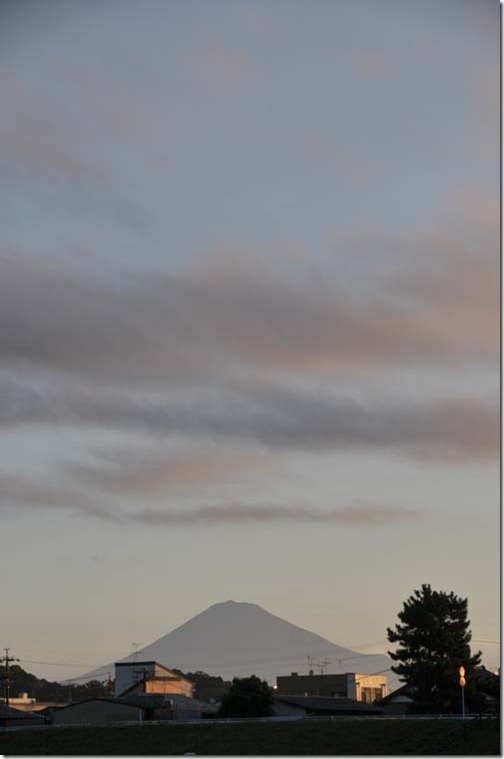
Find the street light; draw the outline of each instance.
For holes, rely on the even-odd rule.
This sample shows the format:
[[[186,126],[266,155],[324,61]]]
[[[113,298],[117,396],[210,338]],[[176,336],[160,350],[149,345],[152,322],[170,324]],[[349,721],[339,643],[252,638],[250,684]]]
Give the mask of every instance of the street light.
[[[465,670],[464,666],[460,666],[459,671],[459,683],[461,690],[462,717],[463,720],[465,717],[465,713],[464,692],[464,688],[466,684],[465,675]]]

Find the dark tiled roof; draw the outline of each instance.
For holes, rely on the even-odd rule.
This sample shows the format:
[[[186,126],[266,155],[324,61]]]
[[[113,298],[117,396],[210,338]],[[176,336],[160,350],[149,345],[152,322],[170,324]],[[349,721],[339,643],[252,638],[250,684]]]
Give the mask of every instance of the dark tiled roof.
[[[129,695],[120,694],[116,702],[137,706],[141,708],[157,708],[165,706],[169,706],[169,702],[164,698],[164,694],[149,694],[139,693],[137,694],[133,693]]]
[[[135,706],[120,699],[101,697],[91,697],[81,701],[73,702],[65,706],[59,707],[59,710],[63,710],[72,708],[86,703],[93,702],[101,702],[118,704],[124,706]]]
[[[362,702],[347,698],[316,696],[292,696],[279,694],[274,696],[274,700],[283,703],[304,708],[309,711],[353,712],[357,712],[371,714],[382,714],[380,709]]]
[[[9,707],[2,703],[0,703],[0,719],[27,719],[36,718],[36,715],[34,713],[13,708]]]
[[[389,703],[394,700],[398,696],[413,698],[412,697],[413,688],[407,684],[405,684],[393,691],[376,703],[380,705]]]
[[[142,693],[138,694],[134,694],[119,697],[118,701],[143,708],[160,708],[165,707],[169,708],[173,705],[176,708],[181,708],[193,710],[209,711],[213,711],[213,706],[205,702],[178,694],[145,694]]]
[[[476,684],[483,686],[483,684],[495,684],[499,683],[500,679],[499,675],[496,674],[490,670],[487,670],[484,666],[473,668],[470,674],[470,678],[475,680]]]

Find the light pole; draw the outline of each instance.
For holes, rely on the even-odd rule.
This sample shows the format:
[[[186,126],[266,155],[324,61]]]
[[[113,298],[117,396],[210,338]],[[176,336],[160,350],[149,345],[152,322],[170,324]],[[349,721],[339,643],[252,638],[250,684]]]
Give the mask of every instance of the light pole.
[[[464,666],[460,666],[459,671],[459,683],[461,690],[461,695],[462,715],[462,719],[466,718],[465,717],[465,713],[464,692],[464,688],[466,684],[465,675],[465,670]]]

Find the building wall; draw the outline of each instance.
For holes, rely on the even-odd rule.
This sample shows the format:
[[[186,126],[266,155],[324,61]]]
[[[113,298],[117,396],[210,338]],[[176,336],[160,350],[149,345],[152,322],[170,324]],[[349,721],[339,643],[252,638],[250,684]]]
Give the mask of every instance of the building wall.
[[[342,674],[328,674],[326,675],[299,675],[281,676],[276,678],[278,693],[293,695],[305,695],[338,696],[347,697],[347,686],[346,675]]]
[[[381,706],[385,715],[389,715],[393,716],[398,715],[404,715],[408,714],[412,702],[400,701],[396,702],[390,702]]]
[[[177,694],[192,697],[194,688],[193,684],[183,679],[175,680],[154,679],[145,681],[145,693],[172,694]]]
[[[118,696],[135,683],[142,679],[146,673],[149,676],[154,676],[156,667],[154,662],[150,663],[134,662],[126,664],[115,665],[115,695]]]
[[[89,701],[77,704],[70,707],[58,710],[53,713],[53,724],[57,725],[70,724],[104,724],[116,722],[126,722],[141,721],[141,710],[135,706],[131,706],[119,703],[116,704],[111,701]]]
[[[171,676],[178,678],[176,674],[169,669],[155,662],[144,662],[140,661],[123,664],[119,663],[115,665],[115,697],[119,696],[136,683],[142,681],[145,676],[150,686],[141,692],[152,693],[175,693],[189,696],[193,696],[194,685],[183,678],[170,680],[163,679]]]
[[[277,677],[277,690],[279,694],[317,696],[345,697],[370,703],[385,697],[387,693],[387,676],[383,674],[373,675],[354,673],[344,674],[308,675],[294,675]]]
[[[372,703],[376,700],[383,698],[388,695],[388,685],[387,676],[383,674],[372,675],[362,674],[353,674],[355,685],[356,696],[349,696],[366,703]]]

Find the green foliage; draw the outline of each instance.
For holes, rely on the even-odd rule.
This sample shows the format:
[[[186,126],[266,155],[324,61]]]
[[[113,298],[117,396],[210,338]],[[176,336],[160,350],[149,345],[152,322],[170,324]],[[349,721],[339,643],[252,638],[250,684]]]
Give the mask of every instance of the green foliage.
[[[262,681],[256,675],[246,678],[234,678],[229,692],[223,696],[219,716],[226,717],[257,717],[270,716],[272,712],[273,698],[270,688],[266,681]]]
[[[404,602],[402,611],[398,615],[401,624],[396,624],[395,629],[387,628],[388,641],[400,644],[396,652],[388,652],[392,659],[399,663],[391,668],[404,682],[411,686],[415,710],[431,713],[458,713],[461,708],[461,694],[459,684],[459,666],[464,665],[466,672],[466,702],[468,709],[477,708],[478,693],[470,686],[473,669],[480,664],[481,652],[471,655],[470,644],[471,636],[467,614],[467,599],[459,598],[452,592],[433,591],[430,585],[425,584]]]
[[[188,672],[185,673],[177,669],[173,669],[173,671],[193,682],[195,686],[194,697],[203,701],[210,701],[211,698],[215,701],[221,701],[222,697],[228,692],[231,686],[231,682],[225,680],[220,676],[214,676],[202,671]]]

